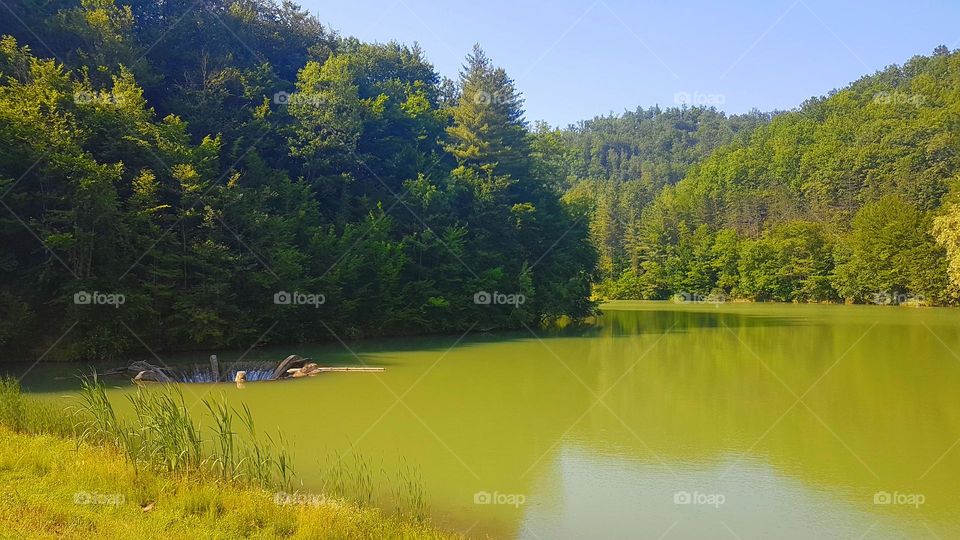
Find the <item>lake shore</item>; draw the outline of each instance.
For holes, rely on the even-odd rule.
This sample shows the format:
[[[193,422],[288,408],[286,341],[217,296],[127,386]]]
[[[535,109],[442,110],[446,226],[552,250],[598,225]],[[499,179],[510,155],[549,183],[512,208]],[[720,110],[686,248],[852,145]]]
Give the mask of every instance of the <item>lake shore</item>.
[[[67,438],[49,435],[17,433],[0,426],[0,488],[7,496],[0,498],[0,529],[22,538],[163,538],[243,537],[256,538],[458,538],[422,523],[387,516],[375,509],[361,508],[351,503],[315,495],[271,491],[133,469],[119,453],[109,448],[80,444]]]
[[[254,453],[242,453],[231,438],[218,441],[231,447],[231,453],[218,453],[201,437],[199,424],[180,431],[169,429],[186,410],[166,398],[177,394],[165,390],[157,400],[142,401],[134,427],[104,419],[115,416],[111,408],[97,410],[88,404],[65,408],[36,400],[22,394],[16,381],[0,380],[0,491],[0,530],[25,538],[195,538],[199,537],[252,538],[461,538],[434,528],[420,513],[388,515],[377,508],[315,491],[309,492],[298,489],[299,482],[283,473],[276,477],[273,469],[283,470],[283,457],[266,446],[251,447]],[[195,440],[198,461],[192,461],[188,447],[176,445],[184,437]],[[95,383],[87,388],[95,401],[102,387]],[[166,420],[167,432],[158,429]]]

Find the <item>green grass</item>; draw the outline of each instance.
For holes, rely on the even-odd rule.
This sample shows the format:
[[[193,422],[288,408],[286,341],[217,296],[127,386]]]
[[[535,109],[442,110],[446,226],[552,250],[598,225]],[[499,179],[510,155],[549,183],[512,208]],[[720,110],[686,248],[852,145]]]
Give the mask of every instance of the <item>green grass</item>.
[[[295,477],[281,437],[262,437],[256,432],[249,409],[235,410],[222,401],[207,401],[204,406],[210,421],[202,426],[190,416],[177,386],[158,386],[131,395],[134,414],[122,417],[115,412],[99,380],[83,379],[80,401],[69,412],[21,393],[17,382],[0,379],[0,490],[0,538],[455,538],[430,527],[424,518],[423,495],[415,469],[408,467],[396,475],[396,515],[387,515],[370,506],[372,474],[369,463],[358,457],[352,465],[337,459],[331,493],[317,494],[297,493],[293,488]]]

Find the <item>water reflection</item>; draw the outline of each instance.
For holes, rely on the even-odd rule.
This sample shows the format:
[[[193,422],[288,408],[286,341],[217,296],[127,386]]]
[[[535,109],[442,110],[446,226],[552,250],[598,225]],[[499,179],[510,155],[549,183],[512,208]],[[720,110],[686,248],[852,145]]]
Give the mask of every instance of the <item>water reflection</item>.
[[[339,345],[258,351],[248,359],[269,359],[296,353],[338,366],[362,362],[388,368],[384,374],[332,374],[303,381],[251,384],[244,387],[194,385],[192,391],[210,390],[251,406],[259,425],[287,433],[307,489],[322,489],[327,456],[351,447],[375,460],[375,465],[389,472],[404,459],[419,465],[433,515],[440,523],[476,534],[529,538],[660,538],[706,538],[913,537],[933,533],[943,538],[960,537],[956,481],[960,468],[960,406],[955,393],[960,384],[960,315],[953,310],[836,306],[733,305],[707,306],[625,302],[608,306],[595,324],[553,331],[471,335],[451,349],[457,338],[386,340],[352,345],[360,360]],[[725,495],[722,506],[674,504],[677,492]],[[923,505],[875,504],[876,493],[924,494]],[[524,495],[523,505],[484,503],[476,494]]]

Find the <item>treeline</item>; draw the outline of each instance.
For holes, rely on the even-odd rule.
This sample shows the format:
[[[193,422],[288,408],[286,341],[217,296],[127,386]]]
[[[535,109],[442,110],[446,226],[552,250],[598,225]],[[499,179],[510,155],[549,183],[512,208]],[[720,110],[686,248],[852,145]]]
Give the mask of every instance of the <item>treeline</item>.
[[[594,307],[588,299],[595,257],[580,208],[561,202],[562,178],[556,177],[557,149],[532,136],[523,118],[522,100],[509,77],[477,48],[468,56],[458,81],[441,80],[417,46],[365,43],[335,35],[294,4],[261,0],[236,2],[60,0],[42,3],[20,0],[0,20],[0,130],[0,347],[6,359],[49,351],[47,358],[92,359],[121,357],[133,351],[212,348],[321,339],[533,325],[551,317],[588,315]],[[523,303],[476,302],[475,294],[484,290],[522,297]]]
[[[960,54],[940,46],[931,57],[915,57],[904,65],[890,67],[823,98],[810,99],[797,110],[750,123],[729,141],[724,141],[704,158],[668,157],[669,164],[688,169],[678,183],[665,182],[652,198],[643,172],[633,171],[612,181],[602,168],[581,178],[566,195],[576,198],[584,186],[602,185],[608,192],[595,197],[591,231],[601,254],[603,277],[594,292],[604,298],[667,298],[680,293],[790,302],[854,302],[955,304],[960,296],[960,178]],[[577,162],[580,169],[590,170],[599,152]],[[608,198],[629,199],[614,211],[609,210]],[[604,140],[610,128],[592,128],[592,136]],[[606,123],[632,123],[631,114]],[[567,135],[575,140],[583,137],[578,128]]]
[[[590,217],[590,236],[599,253],[598,271],[599,293],[606,294],[605,285],[637,264],[641,255],[636,251],[632,235],[643,208],[647,207],[666,186],[674,185],[686,175],[691,166],[703,160],[716,149],[748,134],[758,126],[767,123],[773,115],[756,111],[748,114],[728,116],[711,108],[698,107],[661,109],[655,107],[595,118],[565,129],[551,131],[540,125],[538,137],[552,137],[562,146],[566,158],[561,176],[565,178],[566,200],[588,210]]]

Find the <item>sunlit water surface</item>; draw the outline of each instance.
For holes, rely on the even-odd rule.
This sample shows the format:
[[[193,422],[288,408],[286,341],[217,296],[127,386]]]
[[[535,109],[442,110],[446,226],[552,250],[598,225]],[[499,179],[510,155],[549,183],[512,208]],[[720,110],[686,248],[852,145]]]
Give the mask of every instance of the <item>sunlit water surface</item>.
[[[593,326],[534,334],[527,332],[361,342],[339,345],[257,350],[245,360],[279,359],[294,352],[327,364],[385,366],[385,373],[332,373],[297,381],[185,386],[188,403],[203,395],[224,396],[234,404],[247,403],[262,430],[285,433],[306,491],[323,491],[331,456],[352,449],[379,469],[378,498],[388,507],[397,471],[416,465],[434,523],[477,536],[528,538],[960,538],[960,310],[755,304],[698,305],[638,302],[609,303]],[[28,381],[38,393],[65,395],[69,388],[50,389],[41,366]],[[219,351],[221,362],[228,363],[244,351]],[[111,391],[118,405],[131,386]]]

